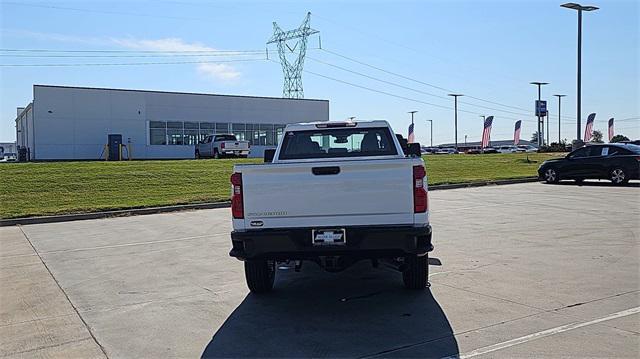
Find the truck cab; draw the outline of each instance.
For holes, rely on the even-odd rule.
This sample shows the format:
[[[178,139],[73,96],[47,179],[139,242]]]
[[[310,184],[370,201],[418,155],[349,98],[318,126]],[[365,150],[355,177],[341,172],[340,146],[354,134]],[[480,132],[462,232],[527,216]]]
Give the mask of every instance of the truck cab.
[[[230,255],[244,261],[248,286],[254,293],[272,290],[276,269],[276,261],[294,261],[298,270],[304,261],[314,262],[329,271],[340,271],[360,260],[371,260],[376,266],[379,260],[386,261],[401,270],[406,288],[423,289],[427,284],[427,253],[433,249],[431,242],[431,228],[429,224],[426,173],[418,143],[410,147],[417,149],[413,154],[406,154],[399,140],[386,121],[357,121],[353,122],[326,122],[295,124],[287,126],[271,163],[248,165],[235,165],[232,177],[232,249]]]

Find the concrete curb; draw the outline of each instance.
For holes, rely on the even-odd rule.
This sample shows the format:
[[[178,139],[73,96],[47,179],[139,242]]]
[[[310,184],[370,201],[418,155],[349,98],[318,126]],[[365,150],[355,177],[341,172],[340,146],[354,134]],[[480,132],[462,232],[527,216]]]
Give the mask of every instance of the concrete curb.
[[[226,208],[230,207],[230,202],[215,202],[213,203],[206,203],[144,208],[139,208],[86,213],[35,217],[30,217],[10,219],[0,219],[0,227],[6,226],[64,222],[70,221],[107,218],[140,215],[164,213],[182,211],[204,209]],[[525,178],[476,182],[453,184],[445,184],[428,186],[430,191],[477,187],[492,185],[502,185],[532,182],[538,181],[538,177],[527,177]]]
[[[475,182],[452,184],[444,184],[429,186],[429,190],[442,190],[464,188],[479,187],[493,185],[503,185],[524,183],[535,182],[539,181],[538,177],[527,177],[523,178],[513,179],[497,180],[489,181]]]

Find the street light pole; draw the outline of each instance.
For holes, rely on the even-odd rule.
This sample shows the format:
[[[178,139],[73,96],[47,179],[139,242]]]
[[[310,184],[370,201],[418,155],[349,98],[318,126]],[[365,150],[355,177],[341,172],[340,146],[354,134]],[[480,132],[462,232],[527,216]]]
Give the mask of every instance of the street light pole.
[[[450,96],[454,97],[454,126],[455,130],[454,134],[455,144],[455,149],[458,150],[457,131],[457,98],[465,95],[459,94],[448,94],[448,96]]]
[[[565,3],[560,6],[578,11],[578,28],[577,51],[577,140],[580,141],[581,139],[581,79],[582,37],[582,11],[591,11],[598,10],[598,7],[592,6],[583,6],[579,4],[575,3]]]
[[[541,117],[537,107],[536,109],[537,121],[538,122],[537,127],[537,141],[538,147],[541,147],[541,138],[544,138],[542,133],[541,132]],[[530,84],[535,85],[538,87],[538,102],[541,101],[541,86],[549,84],[545,82],[530,82]]]
[[[554,96],[558,98],[558,144],[562,143],[561,142],[561,98],[567,96],[563,94],[555,94]]]
[[[548,110],[547,109],[546,118],[546,144],[549,145],[550,145],[549,130],[549,125],[550,115]]]
[[[415,110],[413,111],[407,112],[411,114],[411,124],[414,124],[414,114],[418,112],[419,111],[415,111]]]
[[[430,122],[430,147],[433,147],[433,120],[425,120],[429,122]]]

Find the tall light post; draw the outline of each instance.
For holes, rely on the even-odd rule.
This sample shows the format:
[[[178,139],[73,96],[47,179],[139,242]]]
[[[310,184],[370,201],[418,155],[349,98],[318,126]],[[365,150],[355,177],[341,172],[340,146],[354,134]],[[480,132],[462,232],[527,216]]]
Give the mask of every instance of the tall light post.
[[[553,96],[557,97],[558,99],[558,144],[560,144],[561,140],[561,98],[567,96],[563,94],[554,94]]]
[[[598,9],[598,7],[592,6],[583,6],[579,4],[575,3],[566,3],[561,5],[561,7],[576,10],[578,13],[577,58],[577,140],[580,141],[581,139],[581,74],[582,40],[582,11],[593,11]]]
[[[549,112],[547,109],[546,116],[546,144],[549,145],[550,145],[550,124],[549,126],[550,116]]]
[[[433,120],[425,120],[428,121],[430,124],[430,147],[433,147]]]
[[[538,147],[541,147],[541,136],[543,135],[541,132],[541,117],[539,112],[537,108],[536,107],[537,123],[538,121],[537,130],[537,141]],[[545,82],[530,82],[530,84],[535,85],[538,87],[538,101],[541,101],[541,86],[549,84]]]
[[[454,97],[454,125],[455,131],[454,135],[455,141],[455,147],[456,151],[458,149],[457,132],[457,98],[465,95],[459,94],[448,94],[448,96],[450,96]]]

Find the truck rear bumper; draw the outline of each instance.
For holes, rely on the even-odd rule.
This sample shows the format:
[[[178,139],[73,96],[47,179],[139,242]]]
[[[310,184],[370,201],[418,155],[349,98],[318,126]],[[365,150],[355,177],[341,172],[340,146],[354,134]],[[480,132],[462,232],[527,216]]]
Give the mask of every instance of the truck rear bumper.
[[[308,259],[323,256],[349,256],[359,258],[384,258],[399,257],[407,255],[423,255],[434,249],[431,242],[432,234],[432,229],[430,225],[420,227],[408,226],[380,226],[346,227],[346,244],[329,246],[313,246],[312,241],[312,228],[267,229],[263,230],[235,231],[231,232],[232,246],[230,256],[243,260],[248,259],[270,259],[283,260]]]
[[[249,154],[249,150],[223,150],[220,152],[224,155],[247,155]]]

